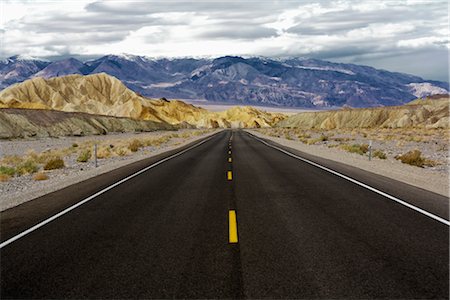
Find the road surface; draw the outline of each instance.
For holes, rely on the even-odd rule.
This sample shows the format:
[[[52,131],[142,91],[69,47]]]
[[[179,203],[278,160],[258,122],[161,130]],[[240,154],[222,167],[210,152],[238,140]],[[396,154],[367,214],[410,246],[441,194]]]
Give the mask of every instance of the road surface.
[[[335,174],[285,153],[240,130],[225,130],[196,145],[192,145],[151,158],[74,185],[1,213],[1,298],[303,298],[449,298],[449,242],[448,201],[445,197],[351,167],[288,149],[289,152],[333,170]],[[412,206],[408,207],[375,191],[381,191]],[[358,180],[363,186],[348,180],[345,176]],[[28,234],[20,234],[37,224]],[[428,217],[420,208],[437,218]]]

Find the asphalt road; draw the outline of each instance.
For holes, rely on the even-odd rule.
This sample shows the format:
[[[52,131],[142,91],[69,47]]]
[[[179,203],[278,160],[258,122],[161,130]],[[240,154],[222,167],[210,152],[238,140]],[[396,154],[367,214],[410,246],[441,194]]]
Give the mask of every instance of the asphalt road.
[[[147,170],[114,187],[56,219],[1,248],[1,298],[298,298],[449,298],[449,226],[363,187],[267,146],[243,131],[226,130],[215,135],[204,143]],[[1,213],[1,242],[6,241],[27,229],[145,167],[177,152],[171,151],[80,183]],[[448,220],[448,198],[348,166],[289,150],[300,155]],[[231,228],[230,211],[235,211],[237,216],[236,233]],[[229,243],[232,234],[237,234],[238,242]]]

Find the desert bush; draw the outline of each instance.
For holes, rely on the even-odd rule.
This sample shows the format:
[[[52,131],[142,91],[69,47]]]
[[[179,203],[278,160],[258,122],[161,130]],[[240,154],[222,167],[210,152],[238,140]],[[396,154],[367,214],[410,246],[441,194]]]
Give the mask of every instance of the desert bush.
[[[130,149],[125,147],[116,147],[115,149],[115,153],[119,156],[125,156],[129,154],[130,154]]]
[[[320,141],[328,141],[328,139],[329,139],[327,135],[322,134],[319,138]]]
[[[65,166],[64,160],[60,157],[57,156],[50,159],[46,162],[44,166],[44,170],[51,170],[64,168]]]
[[[28,174],[36,173],[37,172],[39,168],[35,161],[31,159],[27,159],[29,160],[24,161],[21,163],[16,167],[17,173],[21,175]]]
[[[112,153],[111,154],[111,149],[108,147],[99,147],[97,151],[97,158],[99,159],[103,159],[110,158]]]
[[[23,158],[18,155],[7,155],[9,156],[4,156],[2,160],[3,163],[12,166],[16,166],[23,162]]]
[[[422,157],[422,155],[421,151],[420,151],[416,149],[416,150],[409,151],[401,155],[396,155],[395,159],[399,160],[403,163],[411,165],[420,167],[424,167],[425,163],[425,158]]]
[[[376,157],[380,159],[385,159],[387,158],[386,154],[382,151],[377,149],[377,151],[376,149],[373,153],[373,157]]]
[[[297,136],[299,139],[307,139],[311,138],[311,135],[307,133],[302,133]]]
[[[289,132],[286,132],[284,135],[285,139],[292,140],[294,139],[291,137]]]
[[[6,174],[0,174],[0,182],[5,182],[9,180],[11,176]]]
[[[351,145],[345,144],[343,144],[338,147],[348,152],[352,153],[356,153],[362,155],[363,155],[368,152],[369,146],[370,145],[364,144],[355,144]]]
[[[79,145],[77,143],[73,143],[72,146],[73,148],[77,148]]]
[[[0,175],[3,175],[14,176],[16,172],[15,168],[6,166],[0,166]]]
[[[128,147],[132,152],[136,152],[140,149],[139,148],[143,146],[142,142],[140,140],[136,139],[132,140],[129,144]]]
[[[37,181],[41,181],[46,180],[48,179],[48,175],[42,172],[39,172],[35,174],[34,173],[33,180]]]
[[[91,151],[92,150],[87,149],[85,150],[84,150],[80,153],[79,154],[77,158],[77,162],[86,162],[90,159],[92,154]]]

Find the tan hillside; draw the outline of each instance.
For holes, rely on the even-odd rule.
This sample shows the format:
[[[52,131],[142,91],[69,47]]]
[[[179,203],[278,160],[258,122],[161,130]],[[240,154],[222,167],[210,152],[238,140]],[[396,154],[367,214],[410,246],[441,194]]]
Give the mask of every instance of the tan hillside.
[[[0,109],[0,139],[35,137],[81,136],[94,135],[101,135],[113,132],[146,132],[158,130],[175,130],[175,127],[165,122],[158,122],[97,115],[82,113],[56,111],[52,110],[42,110],[37,115],[36,110],[30,109]]]
[[[402,128],[413,127],[436,128],[449,128],[449,97],[442,96],[440,99],[433,99],[417,100],[402,106],[355,109],[346,109],[330,111],[312,112],[301,113],[290,117],[278,123],[276,127],[295,127],[307,129],[327,129],[325,130],[344,128]]]
[[[125,117],[140,120],[147,120],[172,124],[188,123],[200,127],[229,127],[233,126],[240,127],[265,127],[270,126],[282,119],[283,115],[263,112],[250,107],[238,108],[233,108],[227,111],[215,113],[180,101],[155,100],[142,97],[129,89],[119,80],[114,77],[103,73],[86,76],[78,75],[72,75],[47,79],[36,78],[8,87],[0,92],[0,108],[21,108],[55,110],[67,112],[77,112],[118,117]]]

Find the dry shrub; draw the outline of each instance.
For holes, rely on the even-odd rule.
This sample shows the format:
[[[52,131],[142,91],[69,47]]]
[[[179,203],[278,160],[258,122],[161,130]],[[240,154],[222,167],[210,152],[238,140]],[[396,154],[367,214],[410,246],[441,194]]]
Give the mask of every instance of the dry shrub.
[[[10,178],[10,176],[6,174],[0,174],[0,182],[5,182],[9,180]]]
[[[322,134],[319,138],[319,141],[325,142],[323,141],[328,141],[329,137],[326,135]]]
[[[110,158],[112,153],[111,154],[111,149],[108,147],[99,147],[97,151],[97,158],[99,159],[103,159]]]
[[[44,170],[51,170],[64,168],[65,166],[64,160],[60,157],[57,156],[50,159],[46,162],[44,166]]]
[[[408,151],[408,152],[401,155],[396,156],[395,159],[399,160],[403,163],[411,165],[420,167],[424,167],[425,163],[425,158],[422,157],[422,152],[416,149],[417,150]]]
[[[78,157],[77,158],[77,162],[86,162],[90,159],[92,155],[91,150],[87,149],[79,153]]]
[[[118,156],[126,156],[131,154],[131,150],[127,147],[129,146],[119,145],[114,148],[114,153]]]
[[[355,144],[351,145],[345,144],[343,144],[338,147],[348,152],[352,153],[356,153],[362,155],[363,155],[368,152],[369,146],[370,145],[364,144]]]
[[[129,148],[131,152],[136,152],[140,149],[139,148],[143,146],[142,142],[140,140],[136,139],[133,140],[129,143],[128,148]]]
[[[2,162],[3,163],[7,165],[14,166],[16,166],[23,162],[23,158],[17,155],[8,155],[3,157]]]
[[[17,173],[21,175],[28,174],[36,173],[37,172],[39,168],[35,161],[34,161],[31,159],[26,159],[28,160],[24,161],[17,166],[16,169]]]
[[[37,181],[41,181],[46,180],[50,177],[46,176],[48,175],[42,172],[40,172],[36,173],[33,177],[33,180]]]
[[[377,151],[376,149],[373,153],[373,157],[376,157],[380,159],[385,159],[387,158],[386,154],[382,151],[377,149]]]

